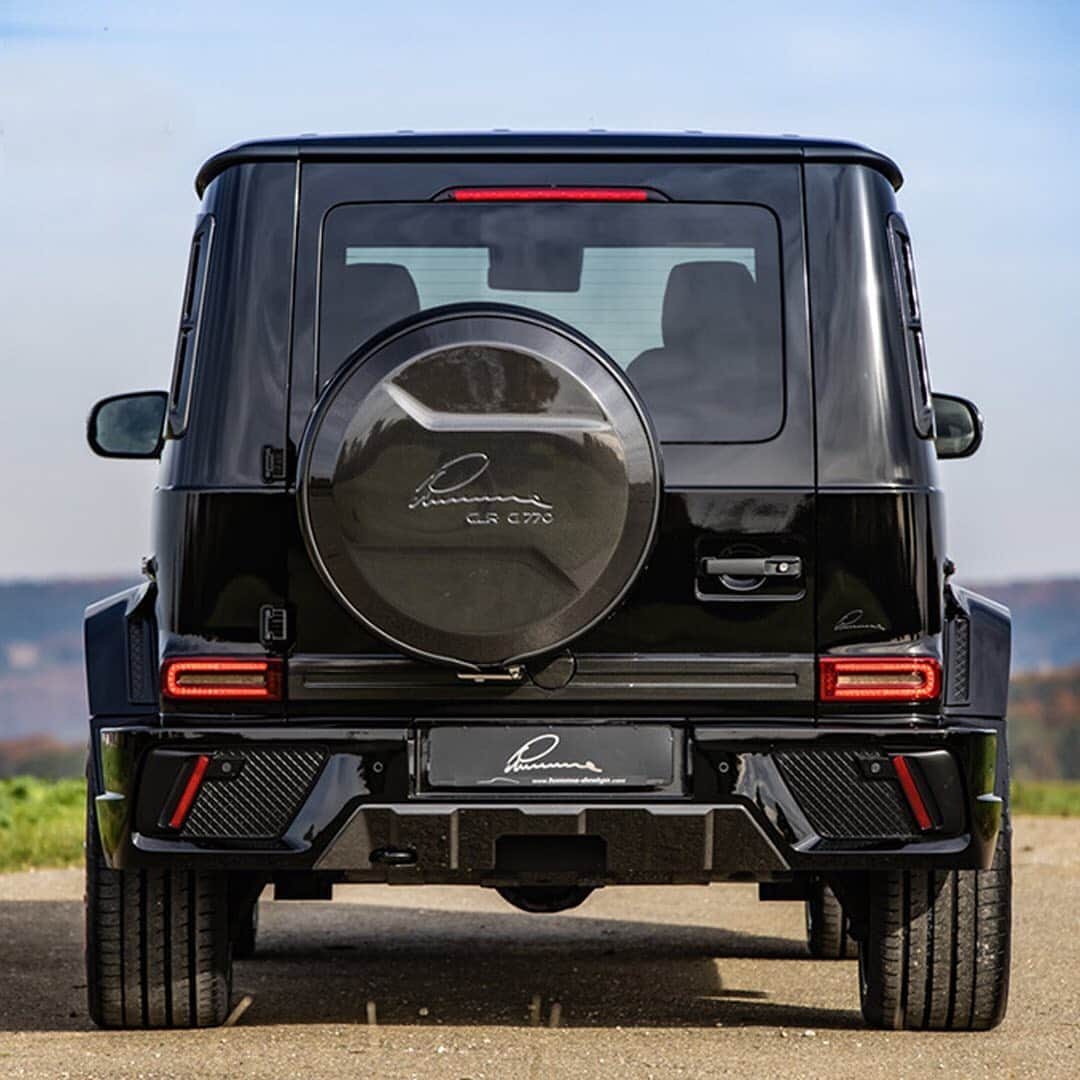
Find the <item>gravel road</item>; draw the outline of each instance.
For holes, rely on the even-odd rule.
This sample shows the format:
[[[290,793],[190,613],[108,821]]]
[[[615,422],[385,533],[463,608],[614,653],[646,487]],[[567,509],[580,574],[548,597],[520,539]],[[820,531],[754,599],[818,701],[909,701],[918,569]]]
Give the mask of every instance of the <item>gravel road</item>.
[[[85,1019],[81,943],[81,872],[53,871],[0,876],[0,1077],[227,1077],[527,1078],[771,1076],[776,1077],[1038,1077],[1043,1080],[1080,1075],[1080,895],[1080,820],[1020,819],[1014,836],[1017,877],[1013,982],[1009,1016],[998,1030],[984,1034],[871,1033],[860,1026],[855,962],[816,962],[805,958],[801,904],[758,904],[754,886],[612,889],[597,893],[577,911],[551,916],[520,914],[491,893],[475,889],[342,887],[333,903],[262,903],[259,956],[236,967],[236,988],[255,999],[234,1028],[179,1032],[98,1032]]]

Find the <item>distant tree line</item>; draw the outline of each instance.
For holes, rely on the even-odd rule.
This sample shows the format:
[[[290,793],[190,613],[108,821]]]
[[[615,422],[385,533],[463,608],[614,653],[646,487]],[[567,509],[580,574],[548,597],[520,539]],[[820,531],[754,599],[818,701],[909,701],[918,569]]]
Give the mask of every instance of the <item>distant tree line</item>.
[[[1009,734],[1013,774],[1022,779],[1080,779],[1080,664],[1071,667],[1015,676],[1011,684],[1009,715]]]

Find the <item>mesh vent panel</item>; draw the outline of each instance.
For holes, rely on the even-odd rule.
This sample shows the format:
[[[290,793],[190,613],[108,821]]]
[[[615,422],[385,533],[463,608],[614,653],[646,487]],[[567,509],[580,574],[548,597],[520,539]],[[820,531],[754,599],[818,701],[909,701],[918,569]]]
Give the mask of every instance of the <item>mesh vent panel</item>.
[[[142,619],[132,618],[127,621],[128,651],[129,693],[132,703],[147,704],[156,701],[156,666],[151,659],[152,645],[150,623]]]
[[[949,660],[950,691],[949,697],[952,702],[958,704],[969,703],[970,696],[970,619],[959,617],[954,620],[950,642],[951,646]]]
[[[293,749],[256,749],[227,754],[230,760],[243,759],[243,767],[234,778],[209,778],[203,783],[181,832],[184,838],[249,840],[254,839],[276,839],[283,834],[297,813],[319,774],[326,757],[323,750]]]
[[[880,754],[852,749],[802,752],[777,752],[774,757],[782,776],[814,830],[824,839],[849,840],[895,840],[914,839],[920,835],[895,779],[867,779],[860,770],[859,759],[880,759]]]

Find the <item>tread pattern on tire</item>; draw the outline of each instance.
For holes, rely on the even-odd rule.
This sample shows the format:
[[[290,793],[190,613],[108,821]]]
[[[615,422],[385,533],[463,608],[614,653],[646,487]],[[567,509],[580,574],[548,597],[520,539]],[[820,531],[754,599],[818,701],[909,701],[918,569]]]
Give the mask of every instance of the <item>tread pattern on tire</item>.
[[[88,816],[86,862],[86,953],[89,1012],[96,1025],[107,1028],[159,1028],[216,1026],[228,1016],[231,988],[231,960],[228,937],[226,875],[167,869],[115,871],[105,866],[91,812]]]
[[[812,896],[807,901],[807,939],[810,955],[816,959],[855,959],[858,954],[858,945],[850,933],[850,922],[833,890],[824,882],[816,881],[812,887]]]
[[[1010,836],[1007,826],[1000,832],[993,867],[988,870],[935,871],[931,870],[893,871],[873,874],[869,892],[869,931],[860,951],[860,978],[863,1015],[869,1023],[882,1028],[936,1030],[986,1030],[997,1025],[1004,1016],[1008,994],[1011,930],[1011,887]]]

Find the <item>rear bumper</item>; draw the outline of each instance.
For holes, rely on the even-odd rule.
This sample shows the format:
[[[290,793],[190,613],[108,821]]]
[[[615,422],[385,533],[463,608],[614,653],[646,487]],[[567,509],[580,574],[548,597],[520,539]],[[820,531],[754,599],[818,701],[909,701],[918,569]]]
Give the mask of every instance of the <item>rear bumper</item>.
[[[127,726],[100,730],[96,810],[106,856],[115,868],[160,865],[231,869],[268,874],[315,870],[341,881],[501,885],[518,883],[643,884],[782,879],[792,873],[857,871],[904,867],[972,868],[989,866],[1003,809],[995,790],[996,733],[969,726],[814,727],[682,726],[686,773],[680,790],[657,792],[479,793],[425,791],[420,728],[274,727],[179,729]],[[209,758],[209,787],[199,793],[184,828],[169,828],[168,819],[200,754]],[[910,763],[932,821],[920,827],[890,763],[900,754]]]

